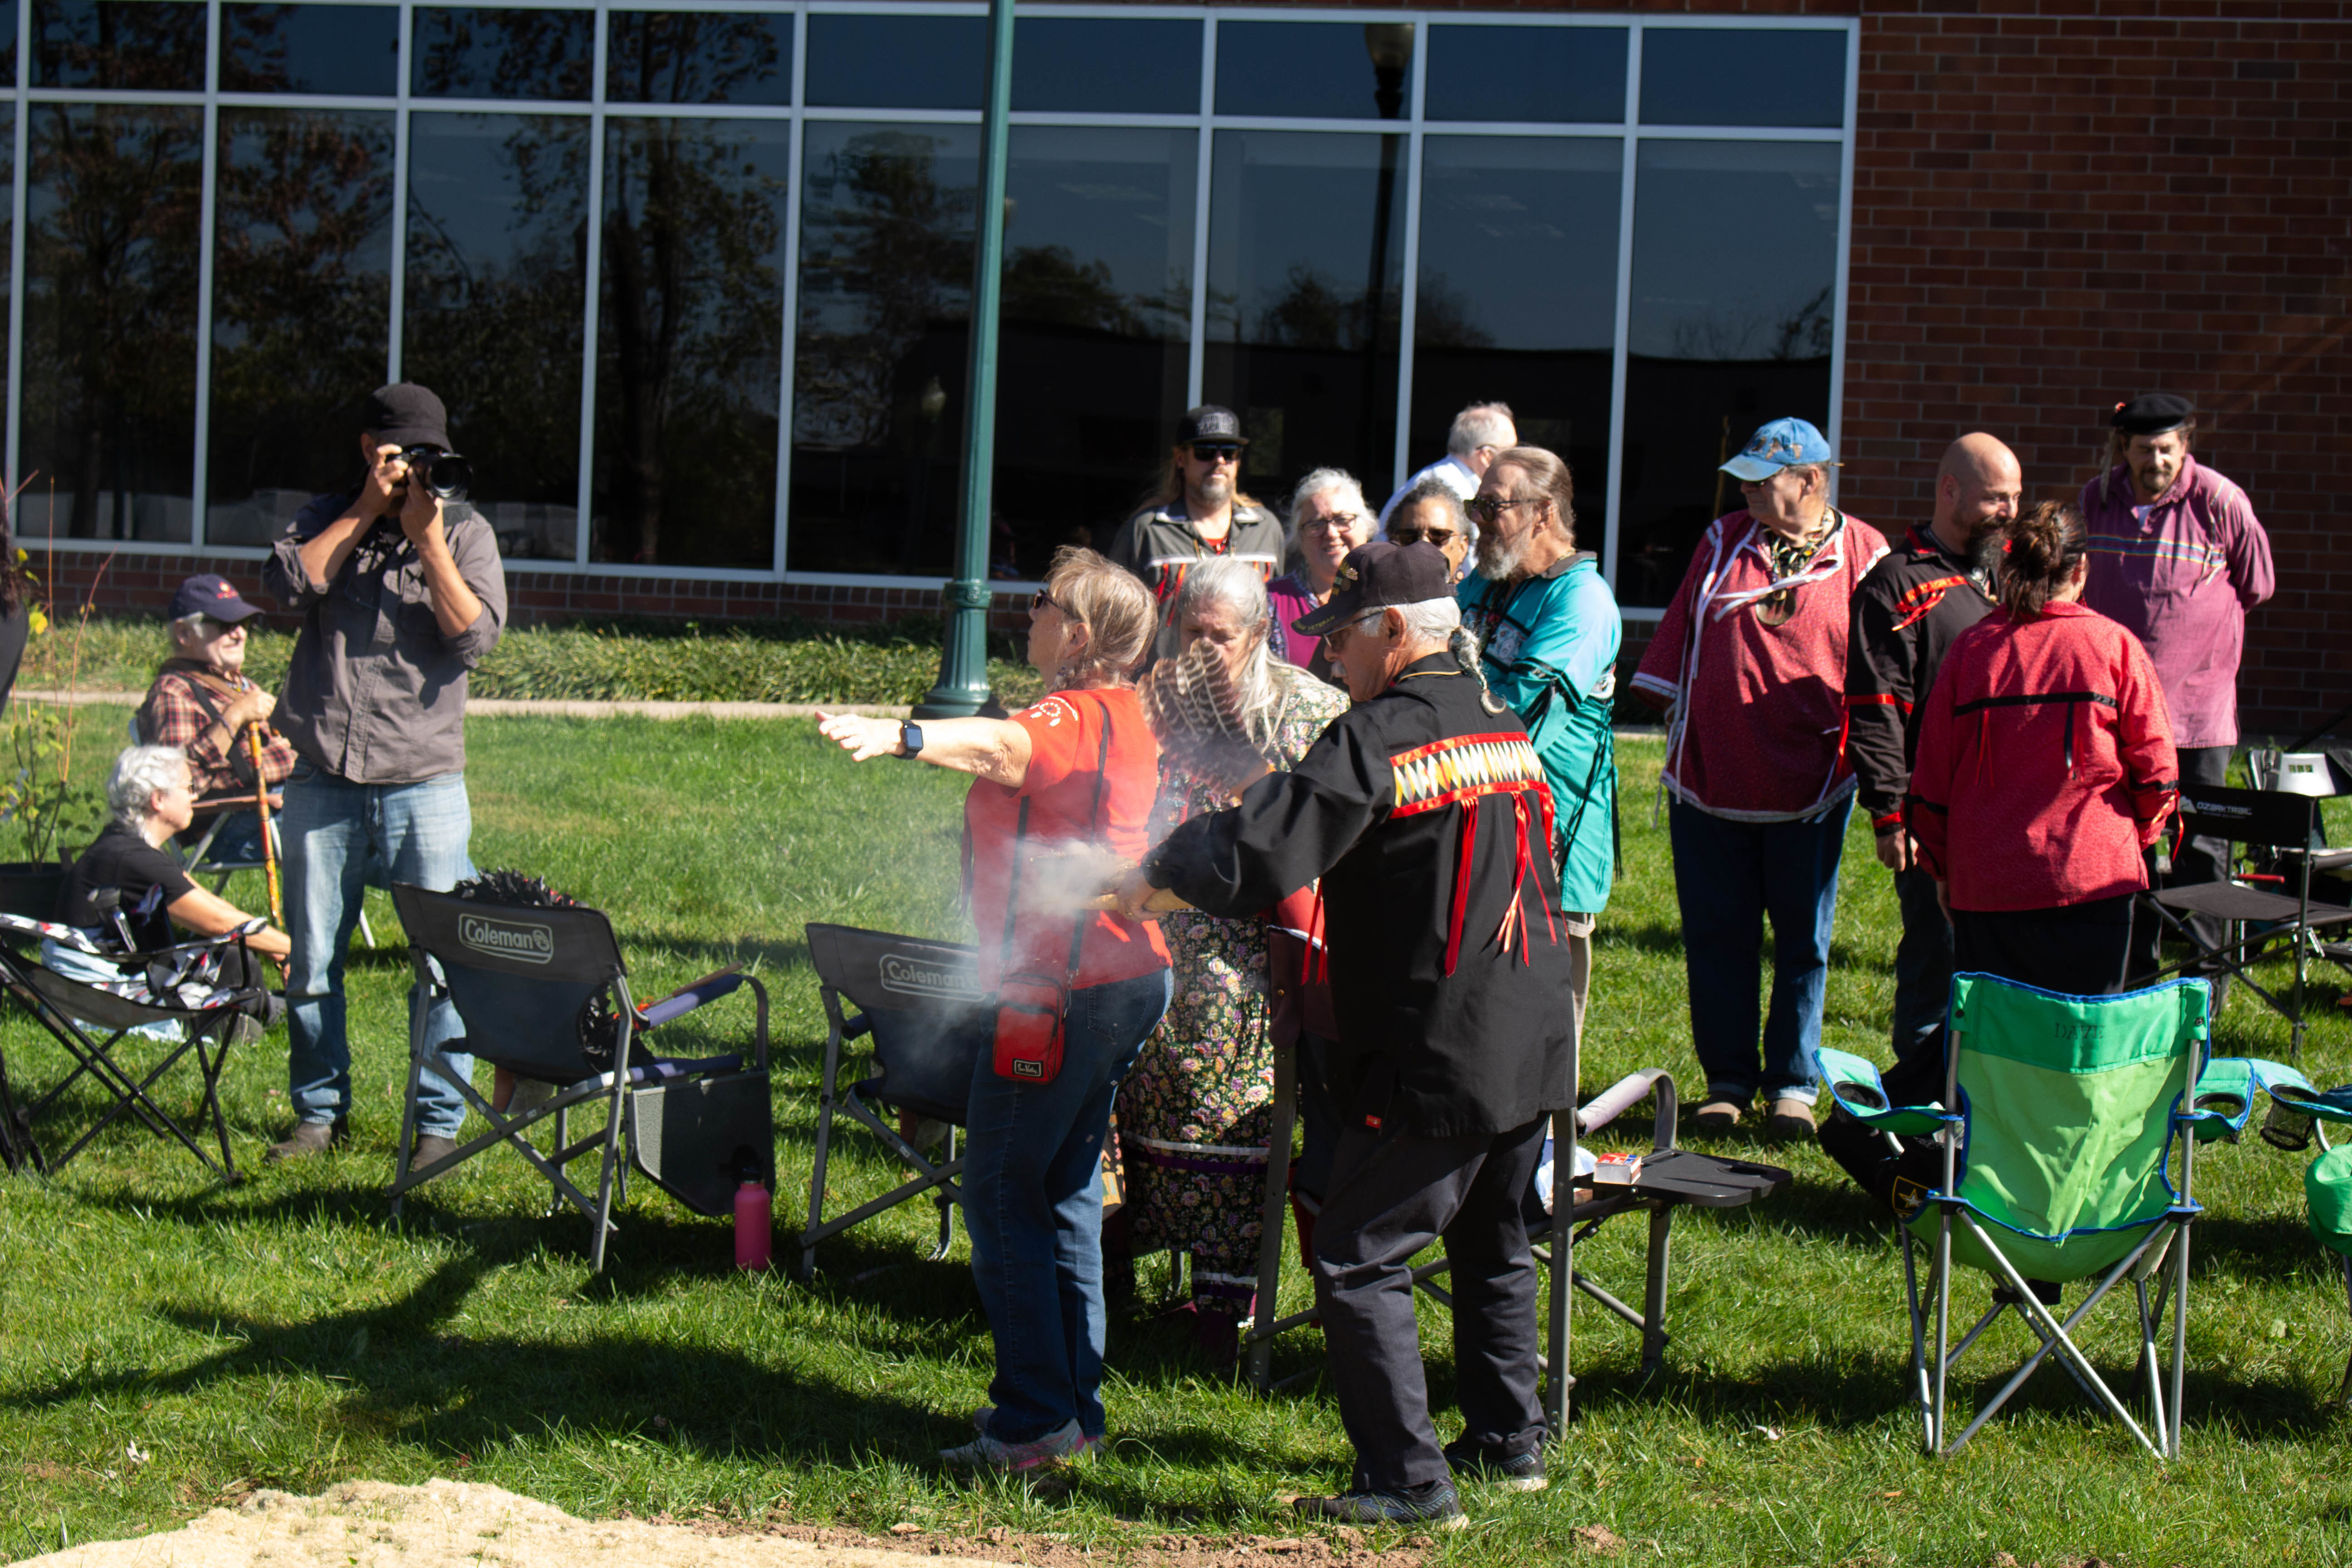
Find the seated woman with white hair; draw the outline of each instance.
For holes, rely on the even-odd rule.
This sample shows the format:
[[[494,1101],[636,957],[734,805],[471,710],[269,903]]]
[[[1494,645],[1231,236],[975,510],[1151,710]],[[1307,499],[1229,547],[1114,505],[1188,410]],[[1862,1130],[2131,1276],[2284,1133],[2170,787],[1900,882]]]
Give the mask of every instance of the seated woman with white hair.
[[[123,945],[113,914],[118,910],[134,952],[152,952],[175,945],[174,925],[199,938],[226,935],[252,924],[254,918],[190,879],[178,859],[162,846],[191,822],[194,803],[188,759],[176,746],[133,746],[120,753],[106,786],[111,820],[72,866],[57,918],[110,951]],[[45,938],[42,962],[55,973],[93,984],[112,984],[124,979],[114,965]],[[229,947],[215,980],[225,990],[262,986],[261,966]],[[282,966],[291,948],[286,933],[265,924],[247,935],[244,947]],[[262,1021],[273,1021],[283,1010],[282,997],[269,994],[247,1010]],[[108,889],[120,896],[111,910],[96,897]]]

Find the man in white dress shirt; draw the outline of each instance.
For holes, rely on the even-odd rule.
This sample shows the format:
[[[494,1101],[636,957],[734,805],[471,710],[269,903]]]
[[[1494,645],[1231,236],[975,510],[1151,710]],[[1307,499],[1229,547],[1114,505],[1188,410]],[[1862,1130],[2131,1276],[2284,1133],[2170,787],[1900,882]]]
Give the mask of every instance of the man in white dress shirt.
[[[1440,478],[1465,501],[1477,493],[1485,474],[1496,453],[1518,444],[1511,408],[1499,401],[1469,405],[1456,415],[1449,432],[1446,457],[1411,475],[1382,507],[1379,521],[1383,533],[1392,512],[1404,496],[1423,479]]]

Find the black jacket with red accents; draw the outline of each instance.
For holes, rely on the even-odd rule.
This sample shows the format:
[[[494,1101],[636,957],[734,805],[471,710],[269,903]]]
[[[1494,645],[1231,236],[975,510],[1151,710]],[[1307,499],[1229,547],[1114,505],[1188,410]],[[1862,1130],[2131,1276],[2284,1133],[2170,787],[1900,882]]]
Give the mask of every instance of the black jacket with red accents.
[[[1953,640],[1995,608],[1989,584],[1965,559],[1944,548],[1928,528],[1916,525],[1874,567],[1853,592],[1846,685],[1846,752],[1859,781],[1859,803],[1881,832],[1899,826],[1927,698]]]
[[[1248,919],[1319,876],[1339,1037],[1329,1087],[1352,1122],[1435,1137],[1507,1131],[1574,1102],[1569,934],[1555,922],[1559,889],[1549,850],[1552,805],[1540,763],[1516,715],[1484,710],[1479,682],[1442,654],[1409,665],[1387,691],[1340,714],[1296,766],[1252,784],[1235,808],[1189,818],[1142,859],[1147,879],[1213,915]]]

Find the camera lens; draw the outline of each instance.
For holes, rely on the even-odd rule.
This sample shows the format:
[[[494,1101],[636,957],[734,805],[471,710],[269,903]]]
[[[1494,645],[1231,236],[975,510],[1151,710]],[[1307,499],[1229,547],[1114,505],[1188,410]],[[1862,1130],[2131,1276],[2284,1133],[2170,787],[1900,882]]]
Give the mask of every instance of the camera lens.
[[[457,454],[443,454],[436,457],[425,470],[425,481],[428,489],[441,500],[462,499],[469,493],[472,479],[471,463]]]

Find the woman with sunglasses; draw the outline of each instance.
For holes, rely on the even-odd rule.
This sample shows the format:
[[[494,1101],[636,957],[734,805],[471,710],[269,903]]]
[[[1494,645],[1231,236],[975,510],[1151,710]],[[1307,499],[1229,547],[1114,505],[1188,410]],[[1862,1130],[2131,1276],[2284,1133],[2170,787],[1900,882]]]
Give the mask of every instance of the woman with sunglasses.
[[[1371,538],[1377,527],[1358,481],[1343,468],[1318,468],[1299,481],[1291,501],[1291,545],[1299,567],[1267,585],[1275,624],[1281,628],[1280,658],[1336,686],[1344,684],[1328,661],[1321,639],[1297,632],[1292,624],[1328,599],[1340,564],[1350,552]]]
[[[1466,511],[1464,499],[1447,479],[1433,475],[1416,483],[1400,497],[1389,518],[1384,537],[1401,545],[1424,542],[1436,546],[1446,558],[1452,570],[1451,580],[1459,583],[1465,575],[1465,563],[1476,539],[1476,531]]]
[[[1137,580],[1091,551],[1066,547],[1057,552],[1031,614],[1028,657],[1044,677],[1048,695],[1011,719],[963,718],[924,722],[820,712],[820,731],[862,762],[882,756],[911,758],[976,776],[965,798],[963,865],[982,985],[993,991],[1009,973],[1068,975],[1062,1062],[1050,1079],[999,1077],[991,1052],[976,1056],[968,1109],[963,1205],[976,1284],[993,1334],[996,1367],[972,1441],[941,1451],[946,1462],[1012,1473],[1091,1457],[1102,1444],[1101,1365],[1105,1342],[1099,1162],[1116,1090],[1170,1002],[1169,952],[1157,924],[1073,908],[1068,887],[1075,858],[1087,854],[1132,861],[1143,853],[1158,784],[1159,748],[1130,679],[1152,632],[1153,605]]]
[[[1282,568],[1284,547],[1282,526],[1272,513],[1241,490],[1241,465],[1249,444],[1233,410],[1205,405],[1190,410],[1180,423],[1178,437],[1156,487],[1139,510],[1122,522],[1105,552],[1109,561],[1131,573],[1151,591],[1160,616],[1150,652],[1150,661],[1176,656],[1181,640],[1170,608],[1190,566],[1200,561],[1223,557],[1245,562],[1258,571],[1262,581],[1272,579]]]

